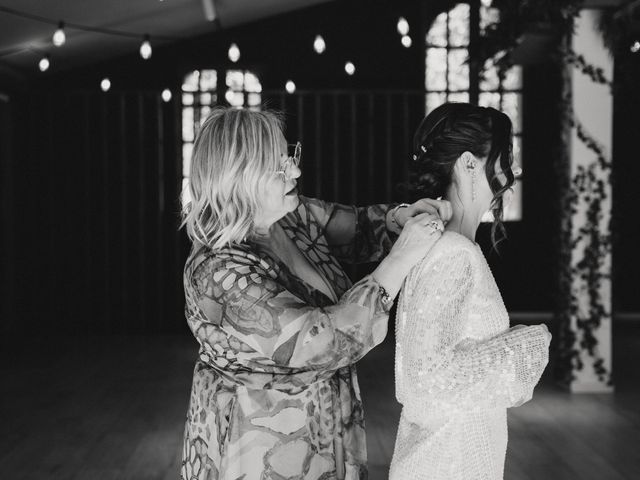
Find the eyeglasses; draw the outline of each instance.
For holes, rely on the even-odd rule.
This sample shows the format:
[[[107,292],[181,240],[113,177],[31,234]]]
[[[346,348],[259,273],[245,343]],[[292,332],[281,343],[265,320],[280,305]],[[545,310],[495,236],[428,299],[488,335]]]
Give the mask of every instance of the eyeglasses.
[[[298,167],[301,159],[301,151],[302,147],[300,141],[295,144],[289,144],[287,147],[288,150],[286,159],[282,161],[282,168],[275,173],[281,176],[285,182],[286,179],[291,177],[292,170],[293,166]]]

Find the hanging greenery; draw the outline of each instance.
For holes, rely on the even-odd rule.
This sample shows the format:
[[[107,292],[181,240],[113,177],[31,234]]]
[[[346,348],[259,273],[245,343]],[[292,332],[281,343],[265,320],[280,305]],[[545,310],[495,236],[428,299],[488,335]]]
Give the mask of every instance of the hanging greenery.
[[[514,64],[512,54],[521,43],[526,32],[534,31],[545,34],[553,39],[553,43],[558,44],[564,36],[573,31],[573,21],[585,0],[527,0],[516,2],[509,0],[494,0],[492,6],[500,10],[500,20],[489,25],[485,29],[471,61],[479,63],[480,68],[487,58],[497,58],[496,65],[500,68],[507,69]]]
[[[564,213],[560,235],[563,247],[561,252],[560,287],[562,297],[556,317],[559,327],[557,340],[558,358],[556,365],[556,375],[562,384],[569,385],[575,378],[574,372],[585,368],[579,352],[585,350],[593,360],[591,366],[598,379],[606,385],[612,385],[611,372],[606,369],[598,348],[598,342],[594,333],[601,325],[603,319],[611,317],[611,311],[604,306],[608,303],[602,296],[602,284],[612,281],[604,263],[611,253],[612,246],[609,221],[604,229],[600,227],[604,213],[601,205],[608,200],[607,187],[611,179],[612,163],[606,156],[603,148],[589,133],[574,115],[570,90],[565,89],[562,106],[565,133],[564,140],[569,144],[571,131],[575,130],[577,136],[584,145],[595,154],[596,159],[586,166],[579,166],[573,175],[567,175],[566,187],[561,194],[562,209]],[[586,211],[586,223],[575,231],[571,219],[580,204]],[[560,163],[562,170],[566,176],[570,160],[568,148],[565,148]],[[588,299],[588,306],[581,305],[581,297]],[[575,333],[580,331],[580,339]],[[574,258],[578,251],[578,259]]]
[[[563,74],[563,95],[560,111],[563,126],[561,155],[556,159],[555,167],[559,177],[561,214],[559,234],[559,291],[556,318],[558,322],[556,376],[560,382],[568,386],[575,380],[575,372],[585,368],[580,351],[586,351],[592,360],[591,367],[599,380],[607,385],[611,385],[611,372],[606,369],[604,360],[600,354],[595,333],[600,327],[603,319],[611,317],[611,312],[604,306],[611,303],[602,297],[603,285],[611,281],[605,262],[611,255],[611,237],[609,224],[602,226],[602,218],[608,214],[603,207],[608,201],[608,188],[611,178],[612,162],[606,156],[602,147],[591,135],[576,116],[572,104],[570,67],[589,77],[593,82],[613,88],[613,80],[606,77],[603,70],[572,49],[569,40],[574,32],[574,20],[579,14],[585,0],[529,0],[518,2],[507,0],[495,0],[492,5],[500,9],[500,21],[487,27],[483,39],[471,61],[477,63],[480,70],[486,59],[497,58],[496,64],[503,73],[514,64],[513,54],[520,46],[526,32],[542,32],[551,38],[557,50],[550,57],[556,60]],[[614,53],[629,37],[622,25],[630,26],[633,22],[621,20],[623,11],[627,17],[632,15],[631,2],[626,2],[616,13],[610,12],[603,15],[600,27],[608,47]],[[585,166],[580,166],[572,173],[569,147],[574,130],[579,140],[595,155],[595,161]],[[578,229],[574,229],[573,216],[579,209],[586,212],[586,223]]]
[[[561,57],[565,65],[570,65],[589,77],[595,83],[606,85],[613,89],[613,82],[605,77],[603,69],[588,63],[584,56],[576,53],[571,47],[566,47],[561,50]]]

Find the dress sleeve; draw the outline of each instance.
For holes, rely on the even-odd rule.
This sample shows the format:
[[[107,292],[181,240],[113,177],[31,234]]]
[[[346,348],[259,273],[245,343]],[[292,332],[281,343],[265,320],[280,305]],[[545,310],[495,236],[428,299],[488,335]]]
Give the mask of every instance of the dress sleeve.
[[[245,371],[289,375],[304,372],[316,372],[316,375],[305,375],[306,381],[311,382],[320,378],[326,371],[333,371],[355,362],[387,336],[388,308],[381,299],[378,285],[372,276],[366,276],[346,292],[335,305],[322,308],[310,306],[285,288],[280,282],[258,264],[238,258],[220,256],[207,258],[193,271],[186,286],[187,304],[192,303],[197,307],[190,317],[190,327],[205,350],[215,352],[222,332],[229,346],[224,355]]]
[[[407,397],[421,403],[412,406],[425,412],[445,409],[452,412],[468,411],[490,407],[506,407],[517,406],[531,398],[532,392],[548,361],[548,347],[542,326],[517,326],[487,340],[479,341],[464,337],[467,320],[476,313],[469,310],[476,279],[470,252],[466,250],[445,255],[411,277],[416,279],[415,286],[410,294],[406,314],[424,320],[415,322],[417,331],[406,332],[406,379]]]
[[[327,202],[316,199],[305,198],[308,208],[322,229],[334,256],[341,262],[353,264],[379,261],[387,255],[398,235],[387,230],[386,217],[388,211],[394,205],[377,204],[364,207],[359,207]]]

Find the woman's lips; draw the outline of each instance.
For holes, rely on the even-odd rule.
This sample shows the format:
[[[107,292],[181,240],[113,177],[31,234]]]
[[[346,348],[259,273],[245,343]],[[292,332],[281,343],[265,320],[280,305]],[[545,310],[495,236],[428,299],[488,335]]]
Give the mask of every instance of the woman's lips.
[[[286,193],[286,195],[298,194],[297,193],[297,186],[294,186],[291,190]]]

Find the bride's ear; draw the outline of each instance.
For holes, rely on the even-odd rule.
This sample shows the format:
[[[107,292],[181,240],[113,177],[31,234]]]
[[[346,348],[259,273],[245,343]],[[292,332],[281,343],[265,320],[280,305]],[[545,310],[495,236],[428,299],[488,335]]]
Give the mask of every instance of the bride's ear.
[[[465,151],[460,155],[456,161],[454,168],[455,173],[460,176],[468,175],[472,175],[480,168],[480,163],[476,157],[469,151]]]

